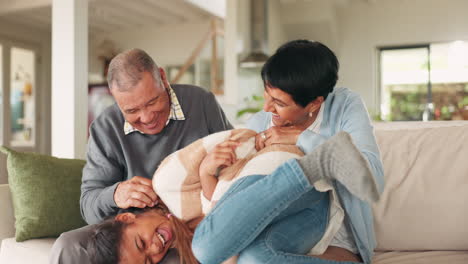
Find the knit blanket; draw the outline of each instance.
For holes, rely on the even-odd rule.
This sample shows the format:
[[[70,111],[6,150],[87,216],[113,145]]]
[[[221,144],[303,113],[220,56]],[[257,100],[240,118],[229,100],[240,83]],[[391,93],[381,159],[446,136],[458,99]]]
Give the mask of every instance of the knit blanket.
[[[276,168],[289,159],[303,156],[302,152],[296,145],[271,145],[258,152],[255,148],[255,138],[256,132],[248,129],[236,129],[212,134],[196,141],[182,149],[172,154],[163,160],[153,177],[153,188],[160,198],[168,207],[173,214],[179,218],[188,221],[207,214],[213,206],[229,188],[234,182],[244,177],[251,175],[260,174],[267,175],[273,172]],[[201,163],[207,154],[218,144],[230,139],[242,143],[234,150],[238,160],[232,165],[220,171],[216,188],[210,202],[205,198],[202,192],[199,173],[199,168]]]

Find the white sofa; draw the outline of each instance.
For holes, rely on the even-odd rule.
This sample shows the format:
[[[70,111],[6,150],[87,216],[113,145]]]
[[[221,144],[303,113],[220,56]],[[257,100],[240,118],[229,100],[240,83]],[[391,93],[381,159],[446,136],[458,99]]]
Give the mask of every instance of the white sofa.
[[[386,187],[379,203],[374,206],[375,228],[378,245],[374,259],[375,264],[419,264],[444,263],[455,264],[468,263],[468,121],[452,122],[415,122],[381,123],[376,124],[376,134],[385,168]],[[48,253],[55,239],[35,239],[20,243],[14,241],[14,217],[8,185],[0,185],[0,240],[2,241],[0,251],[0,263],[10,264],[29,263],[47,263]]]

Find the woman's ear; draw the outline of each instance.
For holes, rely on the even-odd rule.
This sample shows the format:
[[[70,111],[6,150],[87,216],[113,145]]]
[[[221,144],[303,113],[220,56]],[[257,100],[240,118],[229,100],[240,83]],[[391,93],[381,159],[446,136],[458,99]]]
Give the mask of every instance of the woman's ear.
[[[126,212],[128,213],[124,213],[118,214],[115,218],[115,220],[121,222],[128,224],[133,223],[135,221],[136,215],[132,213]]]
[[[312,113],[314,113],[319,110],[321,105],[324,101],[324,97],[322,96],[320,96],[316,98],[316,99],[311,102],[306,106],[307,112]]]

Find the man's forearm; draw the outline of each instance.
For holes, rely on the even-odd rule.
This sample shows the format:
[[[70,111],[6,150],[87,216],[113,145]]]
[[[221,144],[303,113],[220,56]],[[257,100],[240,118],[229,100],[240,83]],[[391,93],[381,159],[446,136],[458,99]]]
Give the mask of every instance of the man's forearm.
[[[118,212],[118,208],[115,203],[113,196],[118,183],[111,186],[103,188],[91,188],[84,186],[82,188],[82,193],[80,201],[81,214],[85,221],[89,224],[95,224],[100,222],[109,216],[114,215]]]

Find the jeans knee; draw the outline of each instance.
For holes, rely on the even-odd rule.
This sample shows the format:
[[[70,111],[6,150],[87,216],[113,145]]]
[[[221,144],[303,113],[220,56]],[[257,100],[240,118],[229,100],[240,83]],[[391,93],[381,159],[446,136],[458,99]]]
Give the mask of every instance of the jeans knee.
[[[213,263],[211,257],[212,259],[212,252],[214,252],[207,247],[193,241],[192,244],[192,251],[196,259],[201,263]]]
[[[239,255],[237,260],[237,264],[242,264],[261,263],[265,263],[267,262],[266,257],[270,254],[265,254],[265,253],[262,249],[258,247],[253,246],[255,247],[250,246],[242,251]]]
[[[207,239],[197,239],[197,236],[194,236],[194,238],[192,241],[192,251],[195,257],[200,263],[207,264],[217,264],[222,262],[229,256],[225,255],[228,253],[226,247],[221,244],[215,243]]]

